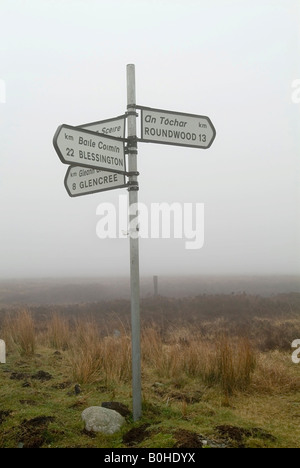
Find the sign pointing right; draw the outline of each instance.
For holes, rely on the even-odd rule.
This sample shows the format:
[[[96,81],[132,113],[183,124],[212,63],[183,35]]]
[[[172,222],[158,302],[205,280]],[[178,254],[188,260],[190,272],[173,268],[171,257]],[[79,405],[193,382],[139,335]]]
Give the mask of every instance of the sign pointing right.
[[[141,141],[179,146],[200,148],[205,149],[209,148],[212,144],[216,135],[216,131],[210,119],[205,116],[148,108],[147,107],[137,106],[138,109],[141,109]]]

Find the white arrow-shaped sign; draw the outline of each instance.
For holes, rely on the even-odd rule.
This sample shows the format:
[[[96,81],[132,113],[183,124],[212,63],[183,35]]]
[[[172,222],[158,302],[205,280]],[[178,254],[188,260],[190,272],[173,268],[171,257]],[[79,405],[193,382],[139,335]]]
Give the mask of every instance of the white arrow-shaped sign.
[[[98,133],[67,125],[62,125],[58,127],[53,139],[53,145],[61,161],[65,164],[87,167],[124,174],[126,173],[125,151],[123,138],[109,137]]]
[[[75,197],[105,191],[127,187],[125,176],[121,174],[84,167],[78,166],[73,167],[69,167],[65,177],[65,187],[68,193],[71,197]]]
[[[210,119],[205,116],[155,109],[139,106],[136,107],[141,110],[141,141],[179,146],[199,148],[205,149],[211,147],[216,135],[216,131]]]

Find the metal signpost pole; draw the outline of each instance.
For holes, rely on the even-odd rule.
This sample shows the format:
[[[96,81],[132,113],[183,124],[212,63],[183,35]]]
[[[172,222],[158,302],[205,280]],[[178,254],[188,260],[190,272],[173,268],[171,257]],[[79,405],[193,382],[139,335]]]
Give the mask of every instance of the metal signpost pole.
[[[127,66],[127,104],[128,126],[128,149],[129,193],[129,224],[130,246],[130,271],[131,293],[131,312],[132,334],[132,381],[133,403],[133,419],[136,421],[141,418],[142,412],[141,368],[140,322],[140,291],[139,268],[139,231],[137,206],[138,202],[138,183],[137,160],[136,107],[135,74],[135,66],[131,64]]]

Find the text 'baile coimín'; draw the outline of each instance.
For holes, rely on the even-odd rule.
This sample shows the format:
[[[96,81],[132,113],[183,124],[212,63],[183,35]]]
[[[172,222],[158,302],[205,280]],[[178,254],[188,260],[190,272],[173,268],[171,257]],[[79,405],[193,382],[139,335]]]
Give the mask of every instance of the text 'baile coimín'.
[[[105,171],[111,171],[122,174],[126,173],[124,139],[110,137],[94,132],[67,125],[63,125],[58,128],[54,138],[54,146],[62,162],[66,164],[88,167]]]

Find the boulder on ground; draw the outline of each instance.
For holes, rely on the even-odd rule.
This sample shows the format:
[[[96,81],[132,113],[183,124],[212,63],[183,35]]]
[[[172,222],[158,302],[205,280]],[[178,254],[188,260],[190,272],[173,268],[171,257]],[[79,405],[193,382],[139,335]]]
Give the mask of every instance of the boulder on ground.
[[[106,434],[113,434],[119,431],[126,420],[117,412],[113,410],[101,407],[95,406],[87,408],[83,411],[81,417],[85,424],[85,429],[89,432],[100,432]]]

